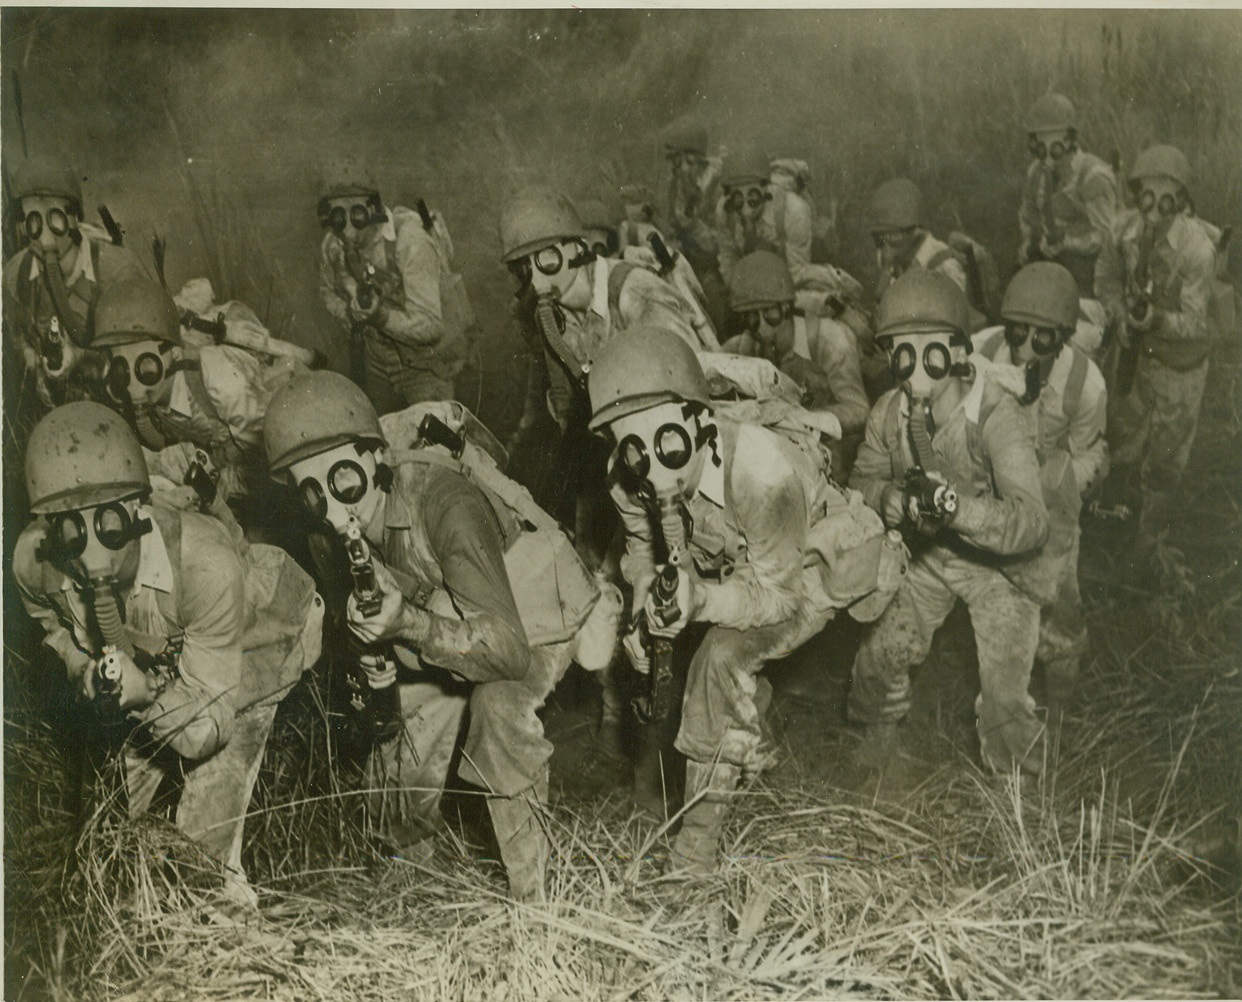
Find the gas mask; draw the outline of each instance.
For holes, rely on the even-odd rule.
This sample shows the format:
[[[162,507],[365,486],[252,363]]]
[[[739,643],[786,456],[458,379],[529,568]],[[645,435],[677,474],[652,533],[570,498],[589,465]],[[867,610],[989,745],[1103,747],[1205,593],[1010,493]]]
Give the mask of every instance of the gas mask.
[[[1170,179],[1162,177],[1151,177],[1142,179],[1137,195],[1137,205],[1148,227],[1161,233],[1167,231],[1174,217],[1181,209],[1183,204],[1181,185]]]
[[[345,196],[320,200],[318,208],[319,219],[322,227],[332,231],[344,244],[353,245],[360,243],[365,232],[372,226],[384,223],[388,218],[378,194],[366,196]]]
[[[1028,150],[1032,157],[1040,161],[1043,165],[1048,166],[1050,161],[1054,167],[1066,156],[1075,150],[1075,134],[1073,130],[1052,130],[1048,131],[1030,133],[1028,137]]]
[[[877,265],[881,272],[891,271],[894,278],[899,276],[910,264],[918,231],[916,226],[903,229],[872,233],[872,238],[876,249]]]
[[[928,399],[936,395],[936,390],[951,376],[966,376],[971,370],[965,359],[968,349],[960,335],[947,331],[894,334],[889,345],[890,369],[894,378],[912,399]]]
[[[519,296],[529,287],[539,296],[552,296],[559,301],[564,301],[565,296],[579,279],[582,267],[594,260],[596,256],[582,239],[575,238],[556,242],[521,258],[508,262],[508,268],[519,283]]]
[[[27,196],[21,200],[22,217],[19,223],[19,230],[36,256],[63,256],[81,241],[77,212],[66,199],[52,196],[36,196]]]
[[[766,185],[750,184],[743,187],[733,188],[727,191],[724,201],[725,212],[730,216],[737,217],[746,222],[754,222],[761,217],[768,202],[773,198]]]
[[[735,312],[743,327],[755,341],[762,357],[777,365],[792,352],[794,343],[794,304],[792,302]]]
[[[1041,382],[1046,380],[1067,338],[1054,327],[1006,321],[1004,328],[1004,335],[1012,364],[1022,367],[1029,367],[1034,363],[1038,368]]]
[[[297,486],[305,508],[314,518],[331,526],[338,535],[345,535],[352,515],[364,528],[370,525],[379,506],[382,494],[392,490],[393,470],[380,461],[376,452],[359,443],[346,443],[332,449],[292,464],[289,470],[290,479]]]
[[[47,534],[36,555],[70,576],[83,588],[95,581],[114,581],[124,561],[128,546],[152,529],[151,519],[139,515],[139,497],[131,497],[88,508],[50,513],[44,516],[48,526]]]
[[[140,408],[158,404],[167,393],[179,358],[174,345],[164,341],[149,340],[113,346],[108,349],[109,363],[105,382],[109,395],[119,403],[131,402],[134,406]]]

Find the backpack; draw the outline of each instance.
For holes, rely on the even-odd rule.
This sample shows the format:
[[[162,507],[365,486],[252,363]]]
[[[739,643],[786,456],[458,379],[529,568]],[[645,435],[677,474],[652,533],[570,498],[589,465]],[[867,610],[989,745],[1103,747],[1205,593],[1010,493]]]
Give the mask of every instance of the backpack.
[[[578,632],[600,597],[600,589],[555,519],[541,508],[526,489],[506,476],[497,458],[505,455],[495,438],[470,411],[457,401],[426,401],[380,417],[380,427],[389,443],[393,465],[416,463],[446,467],[460,473],[483,492],[497,518],[501,531],[506,570],[521,620],[531,647],[568,641]]]
[[[822,587],[831,608],[848,608],[851,617],[860,622],[874,621],[887,607],[906,571],[908,554],[903,545],[885,532],[880,516],[866,505],[860,492],[836,483],[831,476],[832,462],[822,436],[840,439],[840,425],[834,415],[804,410],[800,404],[801,389],[765,359],[706,352],[699,353],[712,395],[712,412],[728,421],[760,425],[783,437],[807,461],[796,466],[807,496],[815,500],[807,537],[807,556],[816,558]]]

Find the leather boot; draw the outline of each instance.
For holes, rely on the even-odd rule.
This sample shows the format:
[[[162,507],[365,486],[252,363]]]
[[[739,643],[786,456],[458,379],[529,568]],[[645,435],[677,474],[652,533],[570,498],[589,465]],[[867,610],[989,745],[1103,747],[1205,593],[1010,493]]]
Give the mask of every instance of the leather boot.
[[[674,843],[672,854],[672,865],[694,876],[708,876],[714,871],[721,833],[733,795],[739,782],[741,771],[739,767],[723,763],[702,763],[687,761],[686,803],[693,805],[684,813],[681,829]]]
[[[551,847],[545,830],[543,815],[547,801],[548,783],[546,775],[536,784],[514,797],[488,797],[488,807],[513,898],[521,902],[533,902],[546,900],[546,870]]]

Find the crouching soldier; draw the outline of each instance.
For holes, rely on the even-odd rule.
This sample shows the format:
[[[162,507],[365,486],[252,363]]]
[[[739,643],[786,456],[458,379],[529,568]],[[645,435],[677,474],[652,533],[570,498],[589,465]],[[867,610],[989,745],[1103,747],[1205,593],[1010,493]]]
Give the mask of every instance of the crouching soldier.
[[[877,312],[877,337],[888,351],[897,387],[881,398],[872,411],[851,479],[888,526],[903,531],[911,542],[912,560],[907,578],[890,606],[863,641],[855,662],[848,707],[850,719],[868,726],[857,760],[868,765],[882,764],[895,745],[898,724],[912,706],[909,670],[927,657],[934,634],[960,597],[968,606],[976,639],[982,686],[975,708],[983,761],[1002,773],[1016,763],[1037,774],[1042,768],[1043,728],[1027,690],[1039,635],[1040,606],[1050,590],[1028,585],[1027,565],[1038,557],[1048,534],[1048,516],[1042,497],[1033,423],[1015,398],[986,379],[967,382],[967,303],[959,286],[942,275],[917,269],[901,276],[887,290]]]
[[[686,812],[674,848],[674,862],[700,874],[712,868],[727,807],[744,769],[762,769],[761,718],[771,697],[770,685],[758,676],[767,660],[784,657],[822,629],[837,609],[849,606],[856,619],[874,617],[891,593],[876,585],[899,577],[903,550],[886,546],[881,524],[857,496],[847,497],[830,485],[817,442],[809,447],[766,427],[730,420],[723,404],[713,405],[700,360],[685,342],[661,327],[643,327],[603,349],[589,377],[593,430],[604,431],[615,446],[610,478],[612,497],[625,526],[626,551],[621,570],[634,589],[633,608],[644,612],[623,641],[638,670],[657,671],[661,639],[674,638],[693,622],[707,628],[690,664],[676,748],[687,757]],[[656,640],[652,656],[645,651],[642,623]]]
[[[148,505],[151,486],[139,441],[114,412],[94,402],[77,402],[53,410],[33,430],[26,454],[26,477],[32,512],[40,517],[21,533],[12,568],[25,608],[46,630],[45,642],[63,659],[72,684],[95,704],[105,721],[130,726],[123,753],[130,816],[146,812],[163,781],[179,781],[176,825],[227,867],[226,892],[245,903],[257,900],[240,866],[243,824],[277,704],[319,655],[324,607],[310,579],[281,549],[238,542],[219,521],[201,514]]]
[[[262,447],[262,428],[268,401],[279,386],[306,368],[300,363],[284,358],[279,365],[264,366],[257,357],[242,348],[229,345],[207,345],[189,350],[184,343],[178,308],[163,286],[143,278],[109,288],[100,298],[96,316],[96,346],[106,352],[108,363],[106,385],[109,396],[131,423],[144,447],[156,454],[149,459],[152,472],[175,484],[197,485],[202,508],[222,513],[225,502],[240,511],[239,521],[247,528],[278,515],[268,503],[272,490]]]
[[[1078,582],[1079,518],[1083,502],[1097,492],[1107,472],[1108,456],[1105,435],[1107,400],[1103,376],[1087,355],[1070,343],[1080,318],[1079,291],[1071,273],[1053,262],[1036,262],[1021,269],[1007,287],[1001,307],[1004,327],[982,330],[972,338],[977,356],[1024,370],[1022,396],[1029,404],[1030,394],[1037,390],[1037,445],[1043,494],[1049,517],[1049,538],[1044,548],[1044,559],[1059,561],[1055,599],[1042,608],[1038,660],[1043,664],[1049,712],[1055,719],[1070,695],[1089,643]]]
[[[549,845],[541,813],[547,801],[550,745],[536,714],[572,659],[595,671],[611,661],[621,603],[619,592],[607,586],[604,597],[552,519],[531,505],[524,519],[541,527],[530,533],[453,458],[464,450],[432,448],[433,433],[415,443],[397,438],[407,411],[389,416],[384,429],[363,391],[343,376],[321,371],[293,381],[273,398],[264,433],[271,471],[297,487],[310,514],[330,527],[323,540],[343,542],[355,579],[343,616],[357,642],[366,682],[357,694],[362,705],[385,697],[400,709],[390,734],[378,727],[368,766],[375,809],[386,838],[404,854],[424,854],[427,838],[440,829],[439,804],[464,712],[470,711],[460,775],[487,792],[487,802],[513,896],[524,901],[542,898]],[[323,577],[338,576],[346,559],[337,546],[312,545]],[[492,468],[500,488],[518,489]]]
[[[739,260],[729,281],[730,308],[742,332],[723,345],[724,351],[751,357],[762,356],[795,381],[804,391],[803,405],[811,410],[821,410],[835,415],[841,425],[842,441],[833,447],[833,471],[842,483],[847,478],[869,412],[856,339],[849,329],[833,319],[816,315],[801,315],[795,308],[795,288],[788,266],[778,255],[768,251],[758,251]]]

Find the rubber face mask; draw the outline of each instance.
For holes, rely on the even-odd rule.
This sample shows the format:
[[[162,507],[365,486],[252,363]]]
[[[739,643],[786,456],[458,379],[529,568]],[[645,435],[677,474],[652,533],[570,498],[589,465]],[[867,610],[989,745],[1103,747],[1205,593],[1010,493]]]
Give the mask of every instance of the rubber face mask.
[[[628,480],[649,482],[659,498],[685,497],[696,491],[702,472],[702,452],[695,444],[700,425],[695,418],[685,416],[685,404],[669,402],[618,419],[612,423],[611,430],[616,439],[615,462],[621,464]]]
[[[289,470],[290,478],[297,489],[307,510],[313,517],[327,522],[339,534],[345,534],[351,515],[364,527],[369,525],[375,514],[382,492],[377,481],[378,459],[373,451],[360,452],[354,443],[346,443],[335,448],[292,464]]]
[[[724,206],[726,213],[732,216],[740,216],[743,220],[754,221],[761,217],[768,202],[772,197],[766,186],[752,185],[732,189],[725,195]]]
[[[537,295],[551,295],[559,299],[565,294],[578,278],[580,268],[592,259],[586,244],[581,239],[556,242],[509,263],[509,270],[517,280],[521,289],[532,287]]]
[[[964,349],[951,344],[952,333],[946,332],[895,335],[889,349],[890,369],[896,381],[902,384],[912,398],[925,399],[931,396],[934,389],[952,374],[954,364],[963,360]]]
[[[741,311],[736,314],[740,319],[743,327],[755,341],[761,356],[776,365],[793,351],[795,333],[792,302],[765,307]]]
[[[895,277],[900,274],[908,267],[913,256],[917,227],[910,227],[904,229],[873,233],[873,241],[876,248],[877,264],[881,271],[893,270]]]
[[[36,254],[54,253],[64,256],[75,243],[74,236],[78,228],[77,216],[71,212],[68,201],[62,198],[51,196],[29,196],[21,200],[21,219],[19,225],[20,231]]]
[[[1033,132],[1028,135],[1028,150],[1032,156],[1046,165],[1050,160],[1055,164],[1063,159],[1072,149],[1073,145],[1072,138],[1068,132],[1061,130],[1049,130],[1040,132]]]
[[[88,580],[115,577],[124,562],[128,547],[151,528],[151,521],[139,514],[139,501],[137,497],[105,503],[91,508],[49,514],[45,516],[48,527],[46,539],[38,556],[65,571]]]
[[[1137,198],[1137,204],[1148,226],[1162,231],[1168,228],[1179,207],[1180,184],[1170,179],[1161,177],[1143,178]]]
[[[326,200],[325,211],[321,213],[321,226],[330,230],[347,245],[355,245],[361,242],[365,233],[370,227],[386,220],[386,216],[376,195],[370,197],[351,195]]]
[[[108,348],[110,360],[106,378],[107,393],[114,399],[123,403],[127,397],[136,406],[155,405],[165,396],[173,375],[171,346],[168,342],[142,341]]]

